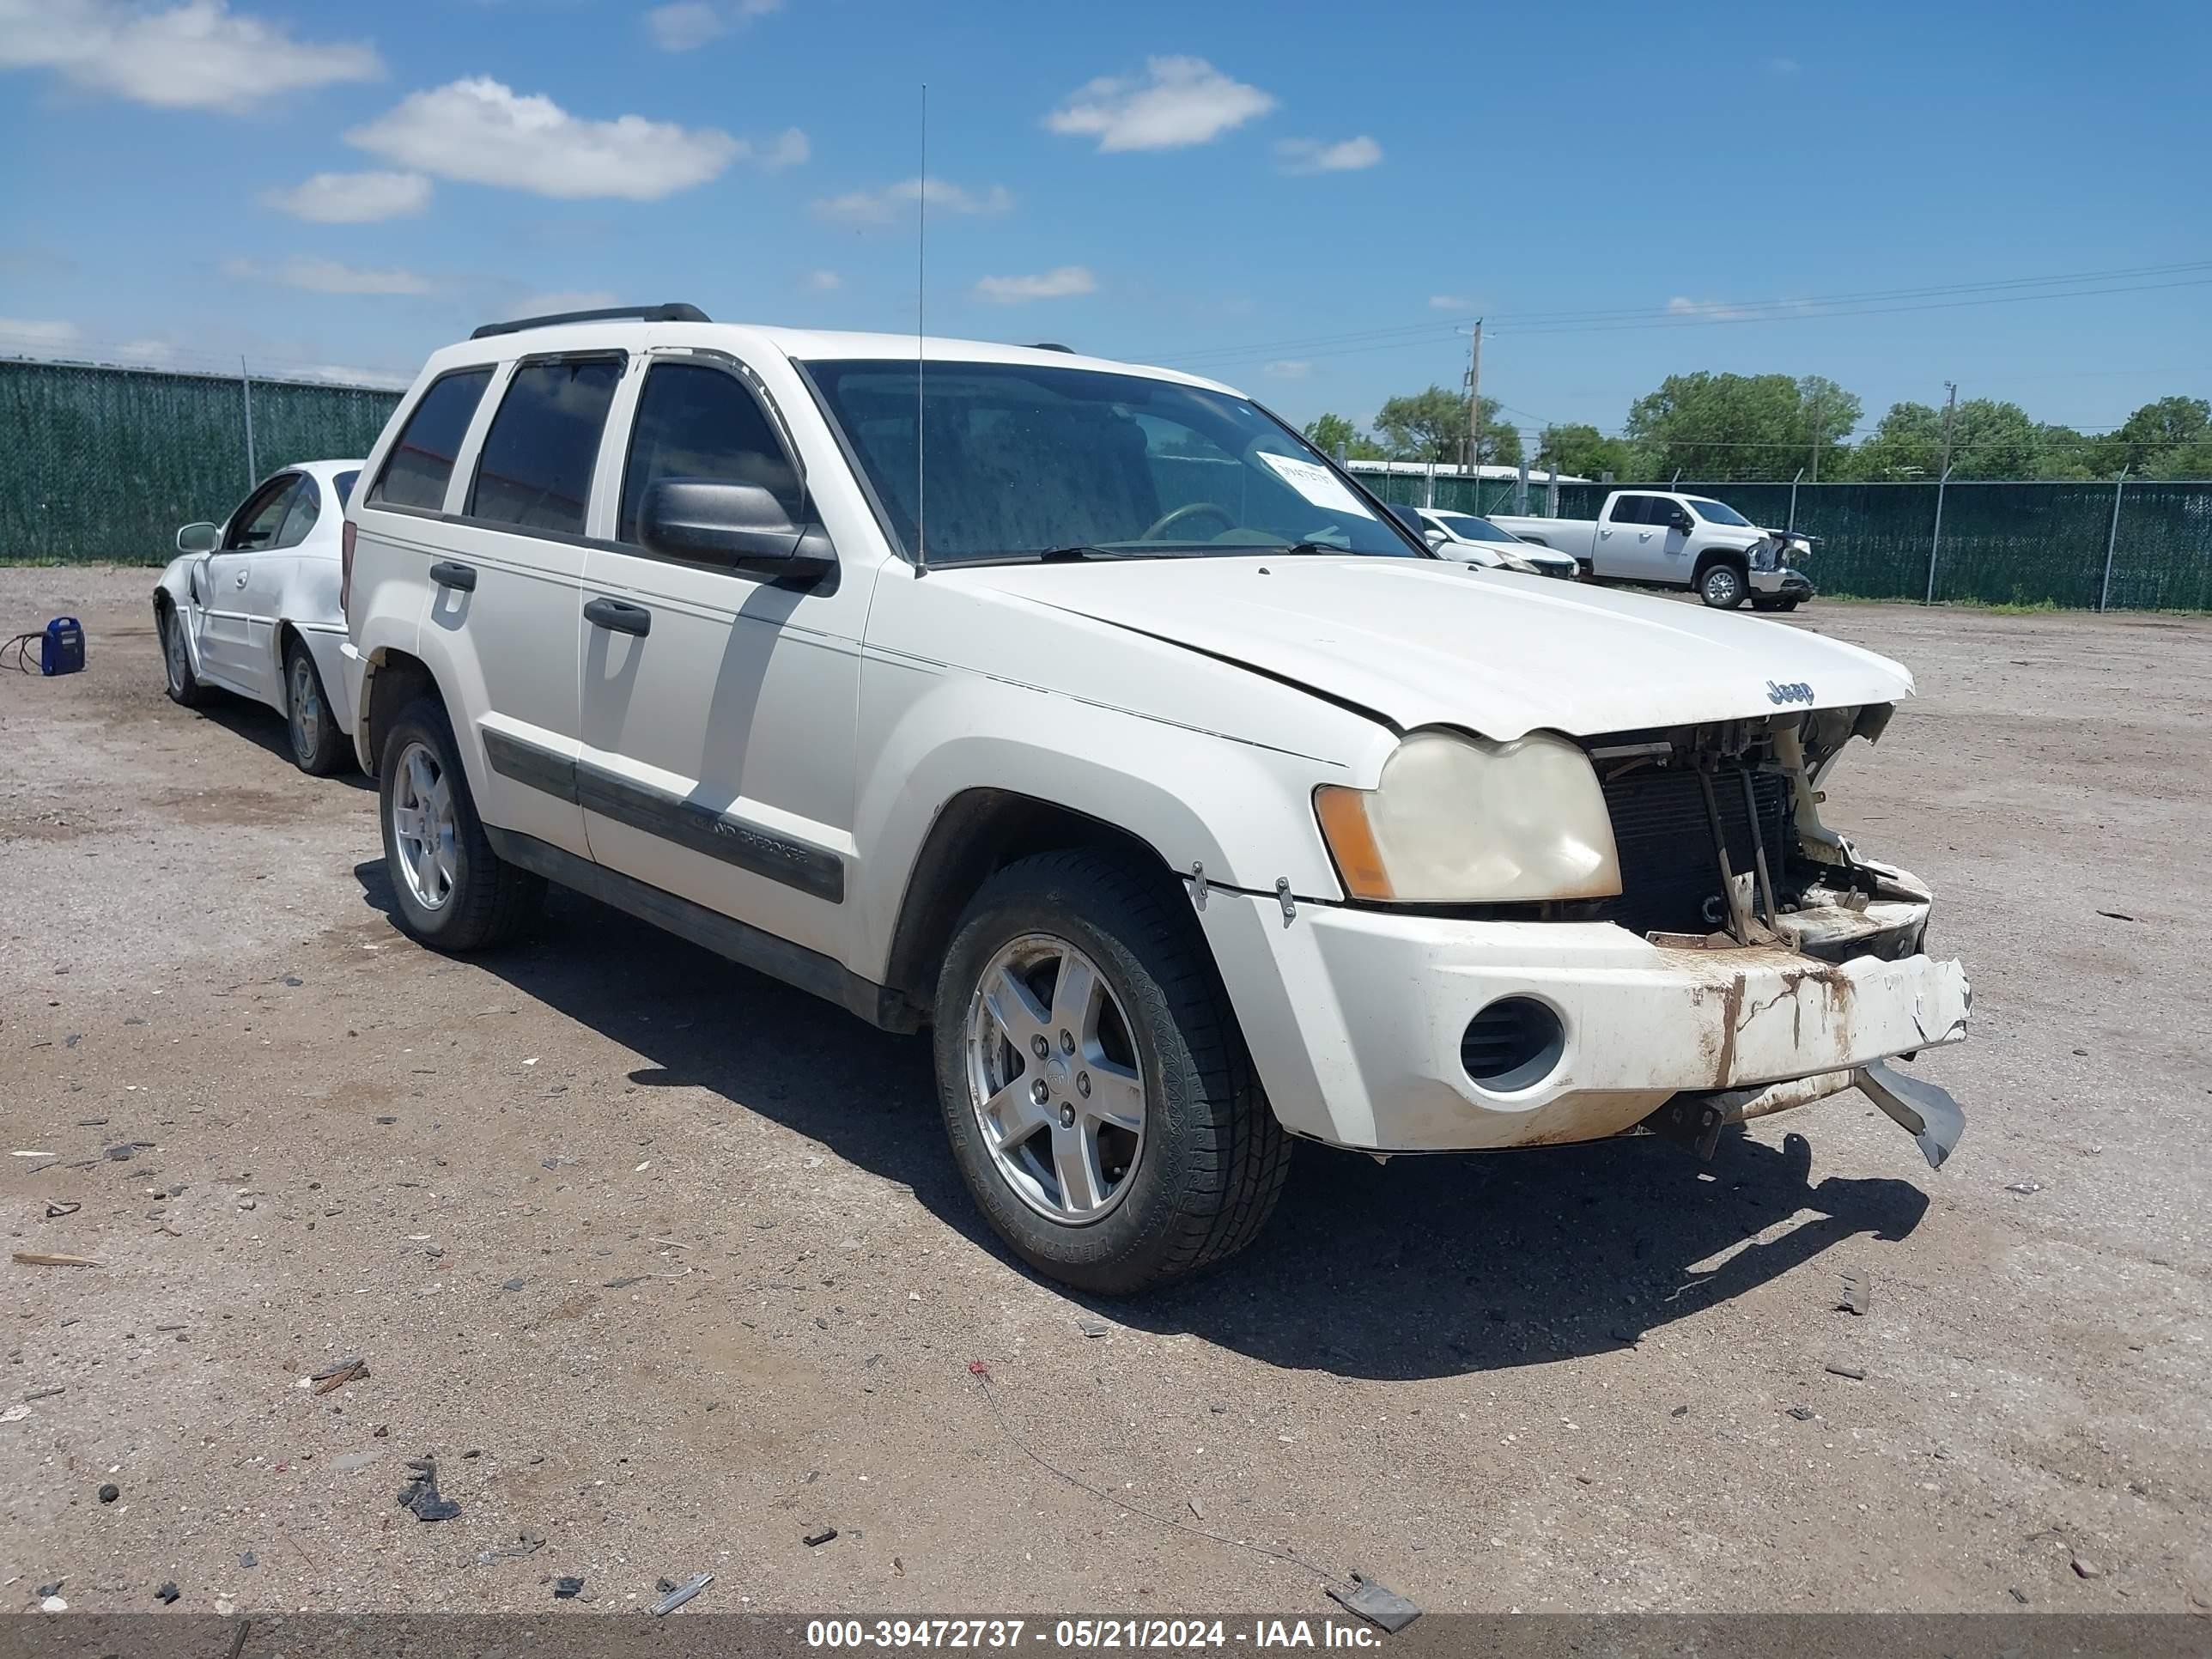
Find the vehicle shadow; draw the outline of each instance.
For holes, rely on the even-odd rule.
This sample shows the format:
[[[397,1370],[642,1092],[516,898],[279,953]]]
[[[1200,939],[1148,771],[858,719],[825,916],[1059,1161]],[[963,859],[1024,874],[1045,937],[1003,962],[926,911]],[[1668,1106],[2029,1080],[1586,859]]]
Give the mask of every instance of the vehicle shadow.
[[[258,747],[291,768],[295,764],[286,715],[259,703],[226,693],[209,701],[198,710],[202,715],[240,738]],[[349,763],[324,781],[358,789],[374,789],[374,781]]]
[[[1510,1153],[1394,1158],[1386,1167],[1363,1155],[1302,1144],[1275,1219],[1251,1249],[1196,1281],[1127,1301],[1072,1297],[1100,1316],[1137,1329],[1193,1334],[1273,1365],[1377,1380],[1457,1375],[1619,1350],[1676,1320],[1765,1285],[1855,1236],[1898,1241],[1917,1227],[1929,1200],[1906,1180],[1811,1178],[1811,1145],[1793,1133],[1778,1149],[1733,1132],[1709,1166],[1673,1144],[1650,1137]],[[808,1136],[850,1163],[912,1189],[917,1201],[975,1246],[1025,1272],[981,1220],[951,1163],[938,1120],[928,1041],[879,1032],[829,1004],[731,963],[592,901],[556,890],[536,938],[471,960],[517,990],[645,1056],[628,1079],[640,1086],[698,1086]],[[392,897],[380,861],[356,866],[366,903],[389,913]]]

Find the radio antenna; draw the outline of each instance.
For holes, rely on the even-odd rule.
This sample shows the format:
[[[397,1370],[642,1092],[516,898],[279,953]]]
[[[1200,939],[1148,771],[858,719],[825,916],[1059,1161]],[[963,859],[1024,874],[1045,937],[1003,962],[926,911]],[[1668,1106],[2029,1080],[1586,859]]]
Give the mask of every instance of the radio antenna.
[[[917,577],[927,573],[925,429],[924,416],[926,253],[927,84],[921,87],[920,172],[917,185],[916,399],[916,529],[915,566]]]

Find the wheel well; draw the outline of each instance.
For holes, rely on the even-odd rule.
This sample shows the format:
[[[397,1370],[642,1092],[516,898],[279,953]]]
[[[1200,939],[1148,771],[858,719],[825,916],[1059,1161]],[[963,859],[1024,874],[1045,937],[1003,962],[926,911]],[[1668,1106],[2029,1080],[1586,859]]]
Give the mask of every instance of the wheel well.
[[[407,653],[388,651],[379,655],[368,683],[368,696],[366,713],[368,742],[367,759],[372,776],[380,756],[385,735],[400,714],[416,699],[426,695],[443,698],[428,665]]]
[[[1039,853],[1090,847],[1128,854],[1169,878],[1169,866],[1150,843],[1116,826],[1049,802],[999,789],[978,788],[958,794],[939,812],[909,874],[885,975],[885,984],[925,1012],[933,1002],[938,969],[962,913],[986,881],[1006,866]]]
[[[1709,549],[1699,555],[1693,569],[1693,581],[1701,581],[1709,569],[1717,564],[1729,564],[1747,574],[1748,562],[1746,555],[1738,550]]]

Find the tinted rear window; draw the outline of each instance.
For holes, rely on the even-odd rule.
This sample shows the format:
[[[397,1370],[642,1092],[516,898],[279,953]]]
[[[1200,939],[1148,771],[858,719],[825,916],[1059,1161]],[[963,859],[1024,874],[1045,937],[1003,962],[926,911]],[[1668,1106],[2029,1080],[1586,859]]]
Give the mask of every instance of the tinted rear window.
[[[538,531],[580,535],[584,528],[593,467],[610,403],[623,371],[623,360],[618,357],[524,364],[516,370],[487,432],[466,511],[471,517]]]
[[[441,510],[459,447],[492,372],[487,368],[459,372],[442,377],[426,392],[410,416],[368,499],[373,503]]]

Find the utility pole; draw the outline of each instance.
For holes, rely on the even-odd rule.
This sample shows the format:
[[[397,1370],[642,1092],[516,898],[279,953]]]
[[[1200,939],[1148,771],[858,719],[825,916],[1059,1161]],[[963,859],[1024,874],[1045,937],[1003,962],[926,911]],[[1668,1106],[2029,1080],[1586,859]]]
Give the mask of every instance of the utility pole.
[[[1942,447],[1940,475],[1947,477],[1950,468],[1950,462],[1953,424],[1955,410],[1957,388],[1954,383],[1946,382],[1947,396],[1942,429]]]
[[[1812,442],[1810,471],[1812,483],[1817,484],[1819,481],[1819,465],[1821,435],[1820,424],[1820,401],[1817,392],[1812,401],[1811,411]]]
[[[1470,475],[1476,479],[1475,512],[1480,512],[1479,471],[1481,435],[1480,384],[1480,356],[1483,323],[1479,318],[1472,326],[1468,374],[1468,464]]]

